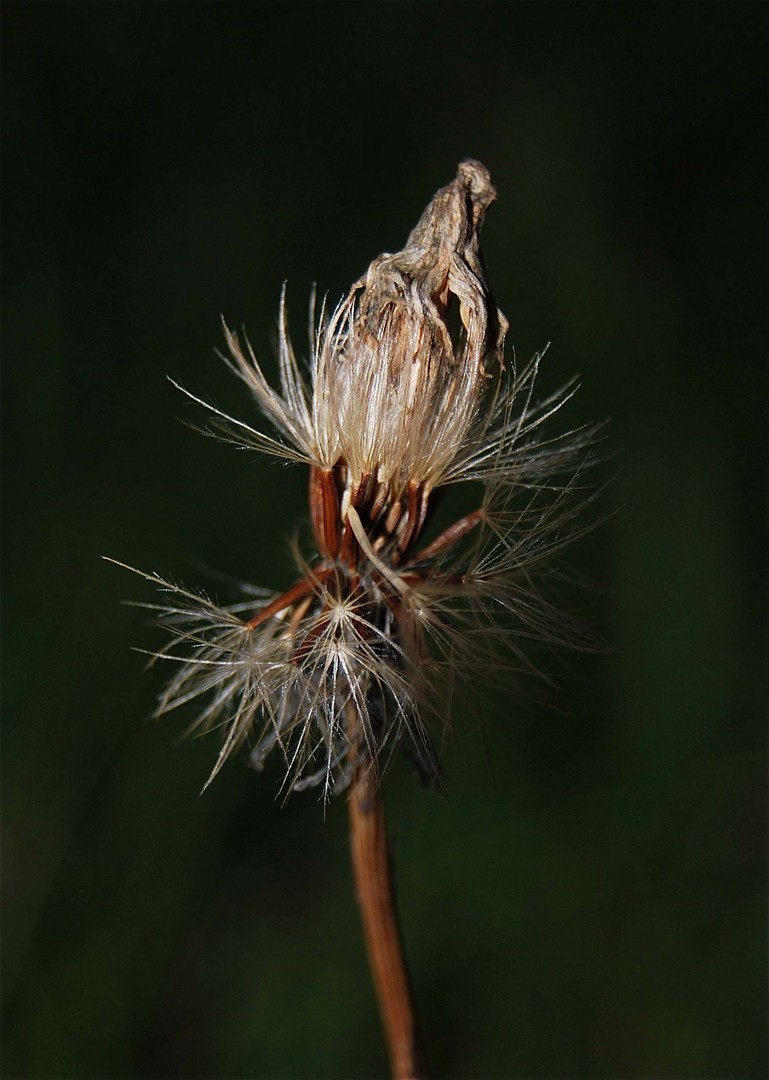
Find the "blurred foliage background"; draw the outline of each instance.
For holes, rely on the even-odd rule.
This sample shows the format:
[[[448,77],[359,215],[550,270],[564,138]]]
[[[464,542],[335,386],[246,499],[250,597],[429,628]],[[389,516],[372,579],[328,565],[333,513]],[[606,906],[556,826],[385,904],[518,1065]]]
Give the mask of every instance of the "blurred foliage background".
[[[609,417],[620,460],[603,468],[605,524],[570,553],[571,570],[595,584],[564,599],[587,612],[611,652],[550,665],[563,676],[551,701],[498,699],[482,716],[457,715],[447,761],[448,798],[422,792],[404,764],[387,781],[404,926],[428,1049],[436,1077],[758,1077],[766,1075],[765,683],[766,667],[766,5],[756,4],[52,4],[3,4],[4,755],[4,1067],[7,1078],[382,1077],[387,1065],[349,881],[344,803],[323,810],[312,793],[277,802],[278,770],[256,777],[241,755],[200,798],[217,746],[216,735],[176,746],[185,718],[146,724],[160,680],[129,647],[158,644],[141,611],[118,602],[153,599],[150,586],[100,559],[105,554],[200,585],[207,567],[279,589],[293,580],[286,541],[305,517],[303,473],[209,441],[176,422],[201,420],[165,379],[166,374],[248,420],[251,406],[215,357],[221,313],[248,333],[269,368],[280,284],[286,279],[299,344],[311,282],[338,297],[380,251],[399,249],[430,196],[468,155],[486,162],[500,193],[483,236],[489,275],[521,359],[551,340],[541,387],[552,390],[578,370],[584,383],[563,424]]]

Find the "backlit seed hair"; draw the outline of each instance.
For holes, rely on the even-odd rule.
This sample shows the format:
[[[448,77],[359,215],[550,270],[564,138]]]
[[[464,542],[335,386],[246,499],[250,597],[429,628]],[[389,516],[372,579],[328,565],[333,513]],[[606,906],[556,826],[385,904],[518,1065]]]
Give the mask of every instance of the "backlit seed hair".
[[[379,256],[331,314],[313,315],[308,370],[299,364],[289,334],[285,298],[281,298],[279,325],[280,392],[270,385],[248,343],[225,327],[229,367],[246,385],[270,426],[266,431],[248,425],[187,394],[210,412],[216,433],[234,443],[309,466],[309,509],[317,554],[299,565],[297,582],[281,595],[251,589],[247,600],[229,608],[149,573],[166,598],[154,607],[171,640],[153,656],[176,666],[156,708],[158,716],[191,703],[199,710],[190,730],[220,728],[225,736],[209,782],[238,745],[251,743],[251,764],[260,769],[271,750],[283,756],[286,791],[321,784],[324,797],[345,790],[362,760],[379,776],[394,748],[405,745],[427,779],[439,780],[440,765],[432,736],[445,723],[457,683],[498,681],[507,670],[527,667],[525,647],[530,639],[569,643],[560,614],[543,596],[536,577],[545,563],[580,531],[574,524],[579,474],[600,431],[597,424],[550,437],[545,424],[576,391],[575,381],[545,399],[534,398],[539,354],[520,372],[505,365],[503,351],[508,323],[490,295],[479,246],[480,230],[495,193],[484,165],[466,160],[452,183],[437,192],[401,252]],[[425,543],[424,538],[440,491],[469,480],[482,486],[477,508]]]

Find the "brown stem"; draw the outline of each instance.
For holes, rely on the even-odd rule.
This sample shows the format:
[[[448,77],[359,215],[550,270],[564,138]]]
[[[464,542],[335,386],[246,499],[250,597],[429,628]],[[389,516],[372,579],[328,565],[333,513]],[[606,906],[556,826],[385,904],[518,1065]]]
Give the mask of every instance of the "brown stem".
[[[349,799],[351,851],[357,901],[361,915],[369,960],[387,1041],[393,1077],[397,1080],[424,1080],[426,1075],[417,1046],[416,1021],[395,904],[383,802],[376,780],[368,766],[363,765]]]
[[[324,581],[330,576],[331,571],[328,567],[316,571],[312,571],[304,578],[261,610],[250,620],[244,624],[249,630],[255,629],[270,618],[284,610],[305,597],[312,592],[315,584]]]

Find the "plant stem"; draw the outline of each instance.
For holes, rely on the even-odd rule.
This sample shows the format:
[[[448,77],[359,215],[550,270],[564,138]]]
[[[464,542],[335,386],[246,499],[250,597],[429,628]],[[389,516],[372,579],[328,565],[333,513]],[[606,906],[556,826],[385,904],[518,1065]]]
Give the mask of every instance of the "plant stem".
[[[357,901],[360,910],[369,960],[386,1037],[394,1080],[424,1080],[426,1075],[417,1046],[416,1021],[395,904],[383,801],[376,779],[368,766],[363,764],[349,799],[351,851]]]

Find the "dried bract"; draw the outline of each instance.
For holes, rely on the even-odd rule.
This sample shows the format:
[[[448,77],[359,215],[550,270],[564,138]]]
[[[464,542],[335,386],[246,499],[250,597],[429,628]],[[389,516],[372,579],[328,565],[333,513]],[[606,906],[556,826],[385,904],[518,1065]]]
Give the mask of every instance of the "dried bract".
[[[439,763],[428,731],[445,722],[456,683],[488,678],[526,664],[525,640],[562,638],[562,620],[536,587],[536,568],[572,537],[576,476],[588,458],[597,426],[545,438],[542,426],[574,392],[574,383],[538,402],[533,395],[540,356],[520,372],[506,369],[502,353],[508,324],[488,289],[479,243],[484,216],[495,195],[487,170],[476,161],[461,163],[456,179],[436,194],[400,253],[380,255],[330,316],[323,309],[312,334],[308,379],[300,366],[289,335],[284,299],[280,311],[280,392],[269,384],[249,344],[225,328],[231,370],[248,386],[274,433],[260,431],[207,405],[219,434],[236,443],[310,466],[309,507],[317,552],[288,591],[227,609],[148,574],[169,596],[159,609],[172,641],[155,656],[179,665],[160,700],[158,714],[197,701],[196,728],[224,727],[226,734],[212,777],[239,743],[252,742],[251,762],[259,768],[275,747],[283,755],[287,790],[320,784],[325,795],[345,789],[363,761],[379,775],[393,748],[405,743],[428,778],[438,779]],[[468,480],[483,485],[478,508],[423,544],[439,489]]]

